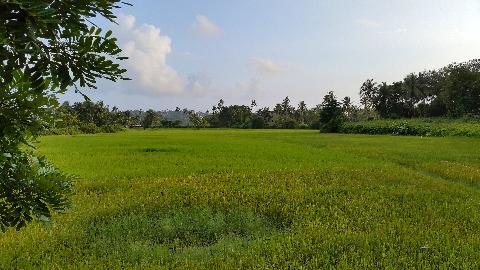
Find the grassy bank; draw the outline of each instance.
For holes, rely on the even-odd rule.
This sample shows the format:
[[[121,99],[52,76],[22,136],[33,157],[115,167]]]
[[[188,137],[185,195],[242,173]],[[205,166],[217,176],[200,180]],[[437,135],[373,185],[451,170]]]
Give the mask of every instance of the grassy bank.
[[[19,232],[10,231],[0,236],[0,269],[65,269],[91,268],[111,269],[128,268],[151,269],[174,268],[193,269],[278,268],[313,269],[334,267],[341,268],[450,268],[479,269],[480,258],[480,139],[459,137],[435,138],[320,134],[316,131],[250,130],[171,130],[130,131],[114,134],[42,137],[38,144],[40,151],[65,171],[78,175],[73,208],[61,215],[56,215],[52,224],[35,224]]]

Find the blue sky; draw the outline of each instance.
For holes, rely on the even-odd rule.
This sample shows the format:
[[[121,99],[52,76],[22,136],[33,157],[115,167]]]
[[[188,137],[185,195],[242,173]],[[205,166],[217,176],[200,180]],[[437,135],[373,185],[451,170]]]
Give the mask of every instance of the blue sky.
[[[248,104],[254,98],[260,106],[272,106],[288,95],[295,104],[304,99],[310,107],[320,103],[327,91],[335,91],[338,97],[351,96],[353,100],[358,100],[358,89],[366,78],[389,82],[402,79],[409,72],[438,68],[455,61],[464,61],[480,57],[480,1],[476,0],[367,0],[361,1],[323,0],[244,0],[240,1],[212,0],[171,0],[167,1],[149,0],[131,1],[133,7],[122,8],[119,12],[118,27],[101,21],[103,28],[113,28],[125,53],[131,58],[125,64],[133,81],[116,83],[100,82],[98,90],[84,90],[93,100],[101,100],[124,109],[144,108],[163,109],[185,107],[204,111],[211,108],[222,97],[227,104]],[[62,96],[62,100],[81,100],[74,94],[70,93]]]

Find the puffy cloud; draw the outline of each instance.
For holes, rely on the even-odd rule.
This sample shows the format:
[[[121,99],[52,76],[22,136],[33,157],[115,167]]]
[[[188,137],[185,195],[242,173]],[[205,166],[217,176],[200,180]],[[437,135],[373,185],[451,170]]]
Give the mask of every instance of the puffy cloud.
[[[382,23],[374,20],[368,19],[359,19],[355,21],[355,25],[356,24],[362,27],[367,28],[380,28],[384,25]]]
[[[218,26],[210,20],[210,19],[203,15],[197,15],[195,21],[192,26],[193,33],[199,36],[206,37],[214,37],[218,36],[222,34],[222,31],[219,26]]]
[[[184,89],[184,85],[182,80],[178,73],[171,67],[167,63],[167,56],[172,52],[171,39],[167,36],[163,36],[159,28],[150,24],[144,24],[140,26],[135,26],[135,17],[128,15],[122,15],[118,17],[119,32],[122,46],[125,55],[129,57],[126,64],[130,77],[141,86],[140,89],[135,89],[135,91],[141,91],[145,93],[156,95],[169,94],[180,94]]]
[[[255,62],[256,67],[257,71],[263,74],[275,74],[279,73],[284,70],[283,69],[281,65],[277,63],[274,63],[272,60],[268,59],[256,59]]]
[[[125,31],[132,30],[135,25],[135,17],[132,15],[128,15],[120,14],[118,17],[118,18],[117,22],[121,30],[127,30]]]

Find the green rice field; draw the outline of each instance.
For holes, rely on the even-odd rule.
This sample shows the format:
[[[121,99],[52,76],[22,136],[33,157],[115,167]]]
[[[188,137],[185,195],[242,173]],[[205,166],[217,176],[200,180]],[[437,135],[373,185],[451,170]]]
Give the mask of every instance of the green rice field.
[[[10,230],[0,236],[0,269],[317,269],[480,269],[480,138],[452,137],[418,137],[321,134],[317,131],[299,130],[226,130],[161,129],[157,130],[135,130],[114,134],[41,137],[36,144],[39,152],[64,171],[76,176],[75,191],[72,208],[61,214],[56,214],[50,223],[35,223],[19,231]]]

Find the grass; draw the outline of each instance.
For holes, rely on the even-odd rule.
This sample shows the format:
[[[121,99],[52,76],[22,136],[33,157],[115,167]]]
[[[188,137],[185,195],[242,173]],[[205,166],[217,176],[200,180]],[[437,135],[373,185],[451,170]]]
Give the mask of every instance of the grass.
[[[0,269],[112,269],[127,268],[150,269],[212,269],[259,268],[263,269],[374,268],[442,268],[479,269],[480,262],[480,139],[459,137],[435,138],[320,134],[314,131],[191,130],[172,130],[130,131],[126,133],[45,137],[38,142],[39,150],[64,171],[78,175],[74,207],[63,214],[56,215],[52,224],[34,224],[18,232],[10,231],[0,236]]]

